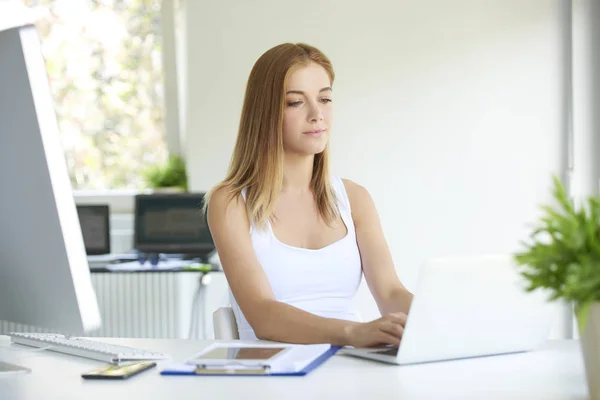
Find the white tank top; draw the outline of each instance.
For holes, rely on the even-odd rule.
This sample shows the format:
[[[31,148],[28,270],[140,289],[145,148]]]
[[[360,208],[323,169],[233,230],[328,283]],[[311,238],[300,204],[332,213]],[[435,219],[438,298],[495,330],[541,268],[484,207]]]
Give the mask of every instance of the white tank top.
[[[250,232],[254,251],[266,275],[277,300],[322,317],[360,321],[353,304],[353,299],[362,278],[362,267],[349,200],[342,179],[332,176],[332,183],[338,202],[338,207],[341,217],[347,228],[347,236],[323,248],[315,250],[295,247],[280,242],[274,235],[271,225],[268,221],[266,229],[260,230],[251,225]],[[257,340],[256,336],[230,291],[230,299],[238,327],[240,340]],[[246,200],[246,191],[242,190],[242,197]]]

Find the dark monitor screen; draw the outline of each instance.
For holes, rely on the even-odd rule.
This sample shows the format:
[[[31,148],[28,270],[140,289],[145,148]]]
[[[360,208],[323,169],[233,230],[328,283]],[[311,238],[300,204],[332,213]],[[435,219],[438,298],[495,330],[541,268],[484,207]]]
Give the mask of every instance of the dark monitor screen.
[[[110,213],[108,205],[77,205],[77,210],[83,237],[87,255],[95,255],[108,254],[111,252],[110,243]]]
[[[168,194],[145,194],[137,195],[135,201],[135,221],[134,246],[137,251],[149,253],[183,254],[193,256],[205,256],[215,248],[206,218],[202,213],[204,193],[170,193]]]

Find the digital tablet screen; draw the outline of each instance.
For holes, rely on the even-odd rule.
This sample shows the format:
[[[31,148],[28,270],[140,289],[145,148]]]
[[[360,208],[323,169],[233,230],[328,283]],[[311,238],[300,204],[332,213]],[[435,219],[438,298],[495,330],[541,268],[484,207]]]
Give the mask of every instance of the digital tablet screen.
[[[217,347],[199,355],[196,361],[201,359],[204,360],[267,360],[289,348],[285,347]]]

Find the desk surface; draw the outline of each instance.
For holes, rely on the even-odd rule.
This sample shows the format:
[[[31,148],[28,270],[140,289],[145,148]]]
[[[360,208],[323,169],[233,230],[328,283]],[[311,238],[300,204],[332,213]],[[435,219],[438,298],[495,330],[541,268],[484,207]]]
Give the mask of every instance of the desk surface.
[[[222,272],[222,270],[216,267],[211,270],[191,269],[171,269],[149,268],[141,270],[112,270],[107,268],[103,266],[90,266],[90,273],[100,273],[127,274],[125,273],[132,274],[155,273],[183,273],[190,272],[207,274],[212,273],[218,272]]]
[[[205,265],[210,265],[212,269],[189,267],[192,264],[199,264],[200,262],[194,259],[182,261],[189,265],[183,268],[161,268],[158,266],[153,266],[148,262],[139,265],[143,269],[108,269],[108,265],[118,266],[121,264],[125,265],[138,262],[137,255],[131,254],[108,254],[99,256],[88,255],[87,259],[91,272],[96,273],[155,273],[178,272],[200,272],[204,273],[217,272],[222,272],[220,266],[214,263],[200,263]],[[179,258],[172,257],[161,260],[160,264],[172,262],[182,262]]]
[[[487,399],[538,399],[551,400],[588,399],[579,341],[554,341],[535,352],[407,366],[389,365],[342,355],[335,356],[318,369],[304,377],[217,377],[159,376],[160,367],[172,361],[161,361],[157,367],[125,381],[92,381],[80,379],[80,374],[101,365],[99,362],[46,351],[29,353],[0,350],[0,359],[16,362],[32,369],[31,374],[0,376],[0,400],[61,399],[111,400],[122,399],[150,400],[155,399],[232,399],[242,398],[275,399],[389,399]],[[169,354],[176,360],[184,358],[200,350],[212,341],[150,339],[101,339],[108,342],[151,349]]]

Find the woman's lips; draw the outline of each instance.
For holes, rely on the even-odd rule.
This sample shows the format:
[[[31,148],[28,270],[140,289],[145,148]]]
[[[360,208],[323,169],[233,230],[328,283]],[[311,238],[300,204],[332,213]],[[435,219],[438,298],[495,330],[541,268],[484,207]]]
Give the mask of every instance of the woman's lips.
[[[313,130],[304,132],[305,135],[308,135],[314,137],[318,137],[322,136],[325,131],[325,129],[320,129],[316,130]]]

